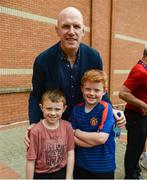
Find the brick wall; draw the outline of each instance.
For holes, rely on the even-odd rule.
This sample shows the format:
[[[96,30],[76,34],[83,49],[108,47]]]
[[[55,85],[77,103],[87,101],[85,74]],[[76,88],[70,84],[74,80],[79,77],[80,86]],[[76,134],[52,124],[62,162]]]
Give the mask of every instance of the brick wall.
[[[126,78],[127,78],[129,70],[134,66],[141,57],[142,59],[143,48],[144,50],[144,44],[147,43],[147,29],[145,26],[147,18],[147,10],[146,12],[147,5],[147,1],[145,0],[138,0],[140,1],[134,0],[114,0],[112,4],[112,34],[111,55],[111,78],[110,83],[111,87],[110,91],[111,99],[112,100],[114,104],[118,104],[125,103],[119,99],[118,96],[118,92],[120,88],[120,87]]]
[[[147,0],[79,0],[53,0],[49,1],[37,0],[26,1],[22,0],[15,0],[11,1],[7,0],[1,0],[0,3],[0,125],[15,122],[22,121],[28,119],[27,111],[29,91],[31,87],[32,67],[35,57],[42,51],[47,48],[58,40],[58,38],[55,32],[54,28],[59,11],[68,6],[73,6],[79,9],[83,13],[86,31],[83,41],[88,44],[99,50],[104,63],[104,69],[109,75],[110,95],[112,102],[116,105],[124,104],[117,96],[120,86],[128,74],[129,70],[142,55],[144,44],[147,40],[146,36],[147,32],[146,24],[146,18]]]
[[[27,113],[26,115],[28,104],[28,93],[10,93],[8,94],[1,94],[0,97],[0,116],[1,114],[0,120],[0,124],[6,124],[19,121],[25,121],[27,118]]]

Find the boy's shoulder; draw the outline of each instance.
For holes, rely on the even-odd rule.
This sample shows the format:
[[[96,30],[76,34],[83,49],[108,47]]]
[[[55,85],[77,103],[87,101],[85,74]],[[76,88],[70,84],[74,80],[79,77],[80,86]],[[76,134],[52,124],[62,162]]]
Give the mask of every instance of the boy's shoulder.
[[[60,119],[60,122],[62,126],[71,126],[71,123],[69,121],[62,119]]]
[[[76,114],[75,113],[83,111],[83,109],[85,105],[85,103],[83,102],[81,103],[80,103],[74,106],[73,111],[72,109],[72,114]]]
[[[82,102],[78,104],[73,108],[76,109],[81,108],[85,106],[85,104],[86,103]]]
[[[102,100],[97,104],[97,108],[103,110],[103,109],[107,109],[111,110],[112,109],[112,105],[109,103],[103,100]],[[78,104],[74,107],[73,112],[82,111],[84,106],[85,106],[85,103],[83,102]]]
[[[111,104],[110,103],[103,100],[102,100],[98,103],[103,106],[105,107],[103,108],[108,108],[108,107],[112,108]]]
[[[102,100],[97,104],[103,106],[105,108],[111,107],[110,108],[112,107],[111,104],[103,100]],[[84,107],[86,105],[84,104],[86,103],[82,102],[78,104],[74,107],[74,109],[78,109]]]
[[[60,122],[62,126],[71,126],[71,123],[70,122],[66,120],[60,119]]]
[[[42,131],[43,127],[42,120],[39,121],[39,122],[34,125],[31,129],[31,133],[35,133],[41,131]]]

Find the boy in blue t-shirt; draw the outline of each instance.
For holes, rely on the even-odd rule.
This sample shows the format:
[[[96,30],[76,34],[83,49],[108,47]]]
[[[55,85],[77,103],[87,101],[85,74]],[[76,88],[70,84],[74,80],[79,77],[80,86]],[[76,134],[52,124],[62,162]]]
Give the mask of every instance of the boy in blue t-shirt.
[[[83,77],[81,81],[81,89],[85,102],[78,105],[74,109],[71,118],[74,131],[74,135],[76,147],[76,159],[75,178],[80,179],[114,179],[114,171],[116,167],[115,160],[115,145],[113,128],[115,121],[113,116],[112,107],[109,103],[101,100],[103,95],[106,91],[107,77],[104,72],[99,70],[94,69],[86,72]]]

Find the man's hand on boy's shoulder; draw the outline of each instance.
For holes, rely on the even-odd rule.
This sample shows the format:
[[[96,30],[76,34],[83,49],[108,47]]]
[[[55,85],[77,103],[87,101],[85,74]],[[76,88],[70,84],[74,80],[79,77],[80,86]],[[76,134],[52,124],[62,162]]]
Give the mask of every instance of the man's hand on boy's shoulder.
[[[120,127],[124,126],[126,123],[126,119],[123,111],[115,109],[113,109],[113,113],[116,123],[117,126]]]
[[[30,140],[29,133],[32,128],[35,124],[36,123],[34,123],[30,125],[26,130],[24,138],[24,142],[27,148],[28,148],[30,144]]]

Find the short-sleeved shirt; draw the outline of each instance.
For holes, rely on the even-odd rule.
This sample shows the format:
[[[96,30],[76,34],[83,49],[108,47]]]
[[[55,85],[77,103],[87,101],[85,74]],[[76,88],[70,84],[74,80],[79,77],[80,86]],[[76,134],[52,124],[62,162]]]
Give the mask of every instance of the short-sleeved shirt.
[[[62,120],[60,120],[59,128],[55,129],[48,129],[43,125],[42,120],[38,123],[31,129],[30,134],[30,144],[29,148],[27,152],[27,159],[30,160],[35,160],[35,172],[40,173],[48,173],[57,171],[62,168],[66,166],[67,162],[67,152],[74,149],[74,139],[73,130],[70,123],[66,121]]]
[[[132,69],[127,79],[124,83],[124,84],[127,88],[131,90],[131,93],[137,98],[141,100],[146,103],[147,103],[147,64],[146,64],[142,61],[140,60]],[[132,104],[127,103],[126,107],[127,109],[131,109],[138,112],[142,113],[141,109],[137,107],[132,105]]]
[[[109,137],[105,144],[93,146],[94,147],[86,147],[88,148],[76,146],[76,162],[77,166],[88,171],[96,173],[106,173],[111,172],[116,168],[115,161],[115,144],[114,137],[113,126],[115,122],[112,111],[112,106],[108,103],[104,101],[102,101],[97,105],[88,113],[85,112],[85,104],[83,103],[75,107],[72,114],[72,125],[74,129],[79,129],[83,131],[90,132],[104,132],[109,134]]]

